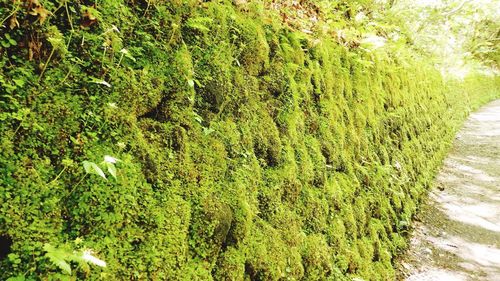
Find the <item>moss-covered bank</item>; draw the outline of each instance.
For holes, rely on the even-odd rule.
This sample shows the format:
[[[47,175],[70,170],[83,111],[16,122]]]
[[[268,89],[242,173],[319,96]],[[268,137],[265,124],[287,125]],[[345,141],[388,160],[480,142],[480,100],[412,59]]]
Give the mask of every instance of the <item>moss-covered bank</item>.
[[[469,109],[497,95],[498,79],[478,78],[454,84],[446,83],[434,69],[401,49],[367,52],[352,45],[350,50],[317,30],[314,37],[282,27],[280,19],[256,3],[240,11],[227,1],[117,1],[14,1],[1,0],[0,11],[4,26],[0,30],[0,67],[0,238],[12,242],[8,256],[0,261],[0,279],[17,276],[46,280],[59,280],[65,274],[45,256],[44,244],[77,249],[90,248],[108,267],[75,267],[71,278],[97,280],[333,280],[356,276],[368,280],[391,280],[394,274],[392,259],[404,245],[408,224],[440,163],[456,128]],[[116,179],[86,174],[81,161],[100,162],[105,154],[118,158]]]

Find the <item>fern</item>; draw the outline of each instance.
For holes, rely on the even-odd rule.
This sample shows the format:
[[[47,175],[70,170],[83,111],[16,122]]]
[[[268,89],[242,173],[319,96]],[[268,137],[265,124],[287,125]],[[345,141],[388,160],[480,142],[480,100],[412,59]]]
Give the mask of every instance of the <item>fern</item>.
[[[194,18],[190,18],[186,23],[186,26],[190,28],[198,30],[202,32],[206,32],[210,31],[210,28],[208,27],[213,21],[213,19],[206,17],[198,17]]]
[[[63,248],[57,248],[48,243],[44,244],[44,249],[47,253],[45,255],[50,261],[64,272],[70,275],[71,275],[71,267],[68,261],[72,260],[74,255],[71,250]]]
[[[90,270],[88,263],[96,265],[102,267],[106,267],[106,262],[98,258],[93,255],[92,250],[82,250],[76,251],[66,244],[61,247],[57,248],[48,243],[44,244],[44,249],[46,252],[45,256],[56,266],[63,271],[66,275],[71,275],[72,273],[70,262],[74,262],[78,264],[85,272],[89,272]]]

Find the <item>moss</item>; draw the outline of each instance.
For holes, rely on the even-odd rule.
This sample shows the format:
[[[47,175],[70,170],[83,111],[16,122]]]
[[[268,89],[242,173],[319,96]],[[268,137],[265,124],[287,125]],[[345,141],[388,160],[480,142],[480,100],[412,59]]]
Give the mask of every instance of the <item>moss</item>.
[[[309,280],[325,280],[329,276],[330,276],[333,270],[333,261],[331,255],[331,250],[328,244],[322,235],[315,234],[307,237],[304,242],[304,247],[302,256],[304,267],[305,274],[304,275],[304,279]]]
[[[236,57],[237,63],[241,64],[248,73],[255,76],[267,71],[269,67],[269,55],[270,49],[267,42],[264,29],[260,23],[243,16],[238,16],[231,28],[231,34],[234,39],[234,43],[236,50]]]
[[[101,1],[95,6],[97,21],[89,23],[80,5],[67,2],[70,19],[56,1],[46,0],[43,6],[54,13],[43,23],[23,8],[15,13],[20,27],[0,30],[18,41],[18,48],[2,48],[0,63],[0,235],[12,238],[11,250],[22,261],[0,260],[0,280],[24,273],[27,278],[49,279],[61,271],[44,256],[44,242],[92,249],[109,264],[107,268],[75,269],[75,278],[121,280],[344,280],[354,277],[372,280],[393,280],[392,260],[405,245],[408,222],[421,202],[458,126],[468,112],[498,95],[498,78],[473,77],[462,81],[444,81],[435,69],[404,50],[394,53],[389,49],[376,55],[341,45],[331,38],[292,31],[282,24],[278,14],[255,2],[236,9],[229,1]],[[100,162],[105,154],[118,158],[116,178],[85,174],[81,161]],[[56,35],[67,44],[48,61],[53,46],[48,40]],[[0,11],[9,13],[17,7],[10,1],[2,1]],[[43,75],[39,66],[48,65]]]
[[[229,247],[220,255],[216,268],[215,266],[214,278],[217,280],[244,280],[245,272],[245,256],[243,252],[237,248]]]

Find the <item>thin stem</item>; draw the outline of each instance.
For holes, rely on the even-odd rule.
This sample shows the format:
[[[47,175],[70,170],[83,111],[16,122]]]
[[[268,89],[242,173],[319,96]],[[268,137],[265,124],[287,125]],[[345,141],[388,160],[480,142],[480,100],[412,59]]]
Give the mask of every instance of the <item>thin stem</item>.
[[[117,68],[121,66],[120,65],[124,56],[124,55],[122,52],[119,60],[119,61],[117,65]]]
[[[53,47],[51,52],[46,62],[38,79],[38,81],[39,83],[41,79],[51,59],[55,51],[55,48]]]
[[[64,1],[65,8],[69,23],[70,23],[70,26],[73,33],[74,29],[72,22],[72,19],[69,13],[69,10],[67,5],[67,1]]]
[[[22,124],[24,120],[24,118],[23,118],[20,123],[16,129],[14,133],[14,137],[16,135]]]
[[[67,45],[66,44],[66,49],[70,49],[69,48],[72,38],[74,32],[73,30],[70,34]]]
[[[4,22],[6,21],[12,16],[19,10],[20,5],[21,4],[17,5],[13,11],[6,17],[0,22],[0,26],[3,26]]]
[[[89,174],[85,174],[76,185],[73,186],[73,187],[67,195],[62,198],[64,198],[69,197],[80,184],[87,176]]]
[[[54,16],[58,10],[62,8],[64,4],[60,4],[54,11],[50,11],[50,13],[48,17],[45,19],[47,20]]]
[[[73,189],[77,187],[87,176],[89,174],[86,173],[81,179],[74,187]]]
[[[102,56],[101,64],[101,68],[104,68],[104,62],[107,49],[107,47],[104,47],[103,53]]]
[[[143,15],[141,16],[145,17],[149,9],[150,5],[150,1],[147,1],[147,6]]]
[[[62,85],[67,79],[72,72],[72,70],[70,69],[63,79],[59,84],[58,87]]]
[[[49,183],[48,185],[50,185],[54,182],[57,181],[57,180],[62,174],[66,169],[67,167],[65,166],[57,176],[50,182]]]

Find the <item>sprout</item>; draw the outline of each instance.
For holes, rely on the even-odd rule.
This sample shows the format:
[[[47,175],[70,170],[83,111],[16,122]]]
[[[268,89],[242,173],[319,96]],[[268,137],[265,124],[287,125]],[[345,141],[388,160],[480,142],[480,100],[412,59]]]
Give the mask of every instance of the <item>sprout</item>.
[[[107,168],[108,172],[116,179],[117,177],[115,163],[122,161],[114,157],[107,155],[106,156],[105,154],[103,163]]]

